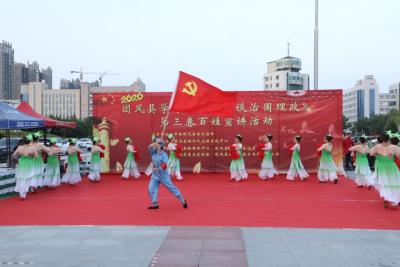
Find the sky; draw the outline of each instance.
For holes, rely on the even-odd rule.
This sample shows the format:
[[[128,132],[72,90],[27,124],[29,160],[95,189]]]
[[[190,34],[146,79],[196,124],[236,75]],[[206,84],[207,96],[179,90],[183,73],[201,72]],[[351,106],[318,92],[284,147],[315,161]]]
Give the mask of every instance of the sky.
[[[15,49],[15,62],[38,61],[41,67],[51,66],[53,70],[53,87],[58,88],[60,78],[78,78],[69,71],[81,69],[90,72],[108,72],[120,74],[104,76],[102,85],[131,85],[139,75],[146,85],[147,91],[171,91],[175,89],[179,69],[194,75],[224,90],[260,90],[268,62],[287,56],[287,43],[290,42],[290,54],[302,60],[302,72],[311,74],[310,84],[313,88],[314,0],[203,0],[199,1],[185,0],[125,0],[79,0],[58,1],[46,0],[0,0],[1,13],[0,20],[0,40],[10,41]],[[319,28],[320,50],[319,88],[324,89],[351,88],[357,80],[368,74],[375,76],[382,92],[387,91],[389,85],[400,81],[400,29],[400,0],[319,0]],[[97,80],[96,74],[83,77],[89,81]]]

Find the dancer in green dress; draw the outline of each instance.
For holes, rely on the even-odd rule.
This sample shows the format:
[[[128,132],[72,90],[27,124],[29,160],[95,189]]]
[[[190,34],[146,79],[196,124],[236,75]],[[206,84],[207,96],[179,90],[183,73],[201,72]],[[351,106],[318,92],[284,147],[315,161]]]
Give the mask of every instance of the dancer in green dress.
[[[236,152],[238,157],[234,157],[231,162],[230,169],[230,175],[231,173],[230,179],[236,181],[240,181],[244,180],[248,178],[248,175],[246,170],[244,161],[243,154],[242,136],[239,134],[235,136],[235,141],[231,148]]]
[[[24,145],[18,147],[13,154],[14,157],[19,157],[18,163],[16,169],[16,175],[15,173],[16,183],[15,192],[19,193],[21,200],[25,200],[26,196],[29,191],[31,184],[31,179],[35,176],[34,167],[34,159],[38,157],[38,153],[34,147],[30,146],[32,139],[32,135],[28,135],[23,138]]]
[[[46,186],[50,188],[54,188],[60,185],[61,180],[60,179],[60,167],[59,154],[63,151],[56,144],[56,139],[54,138],[50,138],[49,141],[50,146],[48,152],[46,168],[44,176],[44,186]]]
[[[132,139],[128,136],[125,140],[127,152],[127,156],[124,165],[124,170],[122,176],[122,178],[127,180],[132,175],[135,179],[139,179],[140,175],[139,170],[138,172],[138,167],[137,163],[135,159],[137,155],[138,151],[132,143]]]
[[[33,192],[36,192],[37,188],[43,186],[44,178],[44,163],[42,155],[44,153],[48,153],[49,149],[43,144],[37,141],[40,138],[41,134],[40,132],[36,132],[32,134],[32,139],[31,146],[37,151],[38,155],[38,157],[34,159],[34,164],[33,168],[35,173],[31,180],[31,186],[30,190]]]
[[[182,180],[183,178],[180,171],[180,162],[181,150],[180,146],[177,142],[177,140],[173,135],[169,135],[168,138],[169,142],[167,146],[167,150],[170,151],[169,156],[168,167],[168,171],[171,177],[176,176],[177,180]]]
[[[400,201],[400,173],[398,168],[395,162],[395,157],[400,155],[400,149],[397,145],[389,144],[390,136],[386,133],[382,135],[382,144],[377,145],[371,149],[370,154],[371,156],[380,155],[378,162],[377,160],[376,173],[377,176],[376,187],[378,190],[380,195],[384,200],[384,207],[389,209],[389,205],[394,210]]]
[[[331,144],[333,137],[330,135],[326,135],[325,138],[325,144],[324,144],[320,147],[318,149],[321,153],[320,162],[318,172],[318,178],[321,183],[326,183],[324,182],[330,181],[336,184],[337,184],[338,180],[337,173],[337,168],[335,163],[332,157],[332,142]]]
[[[90,168],[90,172],[88,176],[90,182],[98,182],[100,181],[100,177],[101,163],[100,153],[104,153],[104,150],[99,146],[98,145],[99,141],[97,137],[93,138],[93,145],[91,149],[92,156],[91,157]]]
[[[82,152],[80,150],[76,145],[77,140],[74,138],[70,138],[69,141],[69,145],[67,149],[68,161],[68,165],[66,171],[61,180],[62,183],[68,183],[71,185],[75,185],[80,182],[81,182],[80,165],[79,159],[77,154]]]
[[[274,166],[272,158],[272,141],[271,143],[273,136],[270,134],[268,134],[263,137],[263,139],[265,143],[264,147],[261,148],[262,151],[264,151],[264,157],[261,165],[261,169],[258,175],[260,179],[264,180],[269,179],[273,179],[274,175],[278,174]]]
[[[369,154],[369,148],[367,144],[366,143],[366,138],[367,137],[363,136],[358,139],[360,143],[356,145],[349,148],[349,151],[356,153],[356,158],[355,165],[356,163],[355,174],[355,183],[356,183],[358,187],[362,187],[367,186],[370,190],[374,184],[374,180],[372,174],[369,164],[367,155]]]
[[[301,136],[298,135],[294,137],[294,146],[289,149],[292,151],[292,155],[290,167],[287,174],[287,179],[293,181],[298,175],[302,181],[309,177],[309,176],[306,170],[305,170],[301,161],[300,154],[300,146]]]

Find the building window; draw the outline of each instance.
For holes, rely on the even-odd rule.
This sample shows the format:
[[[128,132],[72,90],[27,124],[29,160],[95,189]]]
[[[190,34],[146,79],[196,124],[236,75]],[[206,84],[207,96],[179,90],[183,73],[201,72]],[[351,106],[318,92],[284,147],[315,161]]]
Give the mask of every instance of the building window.
[[[268,83],[266,86],[266,89],[268,89]]]
[[[276,88],[279,88],[279,83],[276,83]]]
[[[270,80],[269,79],[269,77],[266,77],[266,81]]]
[[[276,80],[279,80],[279,75],[276,75]]]
[[[370,117],[375,114],[375,89],[370,89],[369,92],[369,113]]]
[[[362,90],[358,90],[357,93],[357,118],[363,118],[365,117],[364,106],[364,91]]]

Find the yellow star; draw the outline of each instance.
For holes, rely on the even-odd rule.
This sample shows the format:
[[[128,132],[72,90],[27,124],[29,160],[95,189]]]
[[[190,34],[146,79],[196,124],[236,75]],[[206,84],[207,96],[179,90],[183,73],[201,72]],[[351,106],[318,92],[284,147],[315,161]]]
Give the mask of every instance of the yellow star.
[[[103,96],[101,99],[103,103],[106,103],[108,99],[106,98],[108,97]]]

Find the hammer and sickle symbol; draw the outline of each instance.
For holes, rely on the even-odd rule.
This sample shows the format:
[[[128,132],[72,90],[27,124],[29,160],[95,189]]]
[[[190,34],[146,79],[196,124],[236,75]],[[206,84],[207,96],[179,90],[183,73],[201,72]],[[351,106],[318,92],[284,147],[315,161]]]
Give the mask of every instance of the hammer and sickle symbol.
[[[185,83],[185,87],[182,90],[183,93],[193,96],[195,96],[197,92],[197,85],[194,81],[190,81]]]

